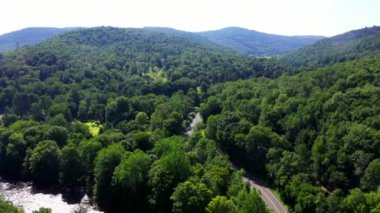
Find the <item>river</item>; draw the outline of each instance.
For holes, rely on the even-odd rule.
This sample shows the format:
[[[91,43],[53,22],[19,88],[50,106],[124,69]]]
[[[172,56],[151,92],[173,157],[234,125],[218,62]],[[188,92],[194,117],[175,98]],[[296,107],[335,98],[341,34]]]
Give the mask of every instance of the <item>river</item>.
[[[81,199],[80,203],[69,204],[63,197],[61,193],[53,194],[35,190],[31,182],[23,182],[11,183],[0,179],[0,194],[5,200],[10,201],[15,205],[21,207],[25,210],[25,213],[31,213],[35,210],[37,210],[41,207],[51,208],[53,213],[67,213],[78,212],[85,213],[83,212],[94,213],[101,213],[91,206],[89,197],[86,195]]]
[[[201,121],[201,117],[199,112],[197,112],[195,116],[192,120],[192,121],[187,129],[186,133],[185,134],[189,136],[191,136],[193,133],[195,129],[197,124]]]

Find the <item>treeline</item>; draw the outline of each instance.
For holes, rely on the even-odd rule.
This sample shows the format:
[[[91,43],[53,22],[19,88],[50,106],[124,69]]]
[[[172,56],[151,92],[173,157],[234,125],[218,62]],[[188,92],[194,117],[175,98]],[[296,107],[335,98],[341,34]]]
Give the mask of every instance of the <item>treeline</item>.
[[[238,162],[247,169],[271,181],[279,189],[281,196],[294,212],[377,212],[380,208],[379,176],[380,172],[380,86],[379,82],[380,70],[380,54],[351,62],[337,64],[292,76],[284,76],[273,80],[262,78],[215,85],[208,91],[209,99],[201,105],[201,115],[207,122],[206,134],[208,138],[216,141],[219,146],[231,156],[232,160]]]
[[[181,90],[185,93],[194,93],[198,91],[205,91],[212,83],[230,81],[257,76],[275,77],[289,68],[273,59],[254,59],[206,46],[188,39],[139,29],[95,28],[91,29],[74,31],[52,39],[36,46],[20,49],[0,55],[0,112],[20,116],[31,116],[36,120],[42,121],[54,115],[59,111],[69,119],[89,120],[95,119],[106,123],[105,110],[110,103],[108,100],[122,95],[127,97],[140,96],[151,94],[169,96]]]

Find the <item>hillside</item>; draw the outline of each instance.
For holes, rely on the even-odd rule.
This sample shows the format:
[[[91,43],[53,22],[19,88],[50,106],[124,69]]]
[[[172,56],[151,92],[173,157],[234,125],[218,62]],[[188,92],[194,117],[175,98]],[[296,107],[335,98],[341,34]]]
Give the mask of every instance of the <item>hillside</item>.
[[[236,27],[227,28],[220,30],[195,33],[177,30],[171,28],[157,27],[145,27],[142,29],[149,31],[162,33],[173,36],[180,37],[202,43],[205,45],[212,46],[215,48],[222,48],[226,50],[231,50],[250,55],[257,56],[270,56],[282,54],[296,49],[311,43],[322,38],[319,36],[283,36],[268,34]],[[79,28],[27,28],[21,30],[5,34],[0,36],[0,52],[13,49],[27,45],[33,45],[44,41],[61,33],[72,31]]]
[[[177,89],[188,90],[199,86],[208,87],[211,83],[229,81],[257,76],[264,76],[273,77],[287,71],[287,67],[281,65],[275,60],[256,59],[221,50],[190,39],[142,29],[124,29],[108,27],[85,29],[69,32],[32,47],[23,48],[15,52],[7,53],[1,62],[2,75],[13,79],[16,74],[16,81],[25,75],[29,75],[33,78],[44,83],[48,80],[57,78],[66,79],[65,83],[71,83],[75,76],[76,82],[91,81],[101,89],[111,81],[116,81],[117,87],[106,86],[113,91],[117,88],[119,93],[123,87],[132,94],[136,94],[153,92],[159,94],[170,94]],[[135,80],[133,85],[124,85],[124,80],[133,76]],[[104,75],[109,75],[108,79],[103,79]],[[18,71],[23,75],[17,75]],[[3,109],[8,105],[4,104]]]
[[[295,69],[275,58],[255,58],[224,49],[196,35],[165,28],[146,29],[102,27],[75,30],[52,37],[41,43],[0,54],[0,176],[15,181],[31,181],[38,186],[57,190],[76,191],[89,194],[100,209],[109,212],[193,212],[195,208],[201,212],[269,212],[259,194],[243,182],[244,171],[235,171],[240,167],[272,186],[276,188],[291,212],[375,212],[380,206],[379,178],[380,164],[380,87],[379,82],[380,53],[364,56],[365,51],[356,51],[360,58],[291,75]],[[364,31],[356,31],[332,38],[342,46],[352,41],[375,41],[377,28],[371,28]],[[183,135],[198,110],[202,117],[191,135]],[[366,50],[377,49],[370,42],[360,47]],[[0,209],[14,207],[0,199]]]
[[[247,170],[271,182],[278,188],[282,198],[289,206],[291,212],[374,212],[379,209],[380,197],[380,115],[380,54],[348,62],[340,63],[291,76],[285,76],[275,79],[258,78],[249,80],[230,82],[213,86],[208,92],[208,100],[201,105],[200,112],[207,125],[204,130],[207,138],[214,140],[231,158],[232,162],[238,162]]]
[[[380,52],[380,27],[376,26],[372,27],[355,30],[339,35],[333,37],[320,40],[315,43],[288,54],[284,58],[287,62],[294,66],[301,67],[299,66],[310,67],[324,66],[339,62],[360,58],[367,55],[371,55]]]
[[[213,45],[216,47],[218,47],[218,45],[216,45],[210,41],[206,38],[202,36],[195,33],[185,31],[177,30],[172,28],[162,27],[145,27],[141,29],[148,30],[154,32],[164,33],[165,34],[173,36],[180,37],[188,39],[205,44],[206,45]],[[219,46],[219,48],[222,48],[222,46]]]
[[[195,209],[218,208],[220,202],[232,211],[267,212],[265,205],[256,191],[247,188],[241,178],[243,171],[234,171],[227,156],[220,152],[214,141],[207,139],[199,132],[185,137],[184,132],[207,89],[216,83],[260,76],[276,77],[289,69],[273,59],[257,59],[206,45],[193,39],[145,29],[124,29],[109,27],[100,27],[72,31],[56,36],[36,45],[21,48],[0,54],[0,174],[12,180],[26,180],[43,187],[76,191],[89,194],[100,209],[109,212],[187,212]]]
[[[219,30],[202,32],[198,33],[198,34],[207,38],[211,41],[223,46],[231,49],[248,55],[257,56],[270,56],[279,55],[299,48],[312,43],[318,40],[324,38],[320,36],[284,36],[264,33],[237,27],[230,27]]]
[[[46,40],[47,39],[57,35],[61,33],[68,32],[76,29],[78,28],[48,28],[37,27],[33,28],[27,28],[9,33],[1,35],[0,36],[0,52],[4,52],[5,51],[14,49],[28,45],[31,45],[39,43]]]

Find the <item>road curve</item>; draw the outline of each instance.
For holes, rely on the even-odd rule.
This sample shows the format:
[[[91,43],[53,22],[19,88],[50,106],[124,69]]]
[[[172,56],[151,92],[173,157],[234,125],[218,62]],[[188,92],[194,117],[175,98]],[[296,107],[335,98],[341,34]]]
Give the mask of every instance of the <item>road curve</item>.
[[[277,198],[272,192],[269,188],[266,187],[261,185],[256,181],[248,177],[242,177],[244,181],[248,182],[249,183],[251,187],[255,188],[259,193],[259,194],[262,199],[266,204],[269,210],[274,213],[285,213],[287,212],[285,208]]]
[[[250,185],[258,191],[259,191],[259,194],[262,199],[266,204],[269,210],[273,212],[274,213],[285,213],[287,212],[285,208],[277,198],[271,191],[270,189],[266,187],[261,185],[256,181],[252,178],[245,176],[246,177],[242,177],[244,181],[249,182]],[[189,136],[191,136],[192,135],[197,124],[201,121],[201,117],[199,112],[197,112],[186,132],[185,134]],[[236,170],[235,166],[233,166],[233,169]]]

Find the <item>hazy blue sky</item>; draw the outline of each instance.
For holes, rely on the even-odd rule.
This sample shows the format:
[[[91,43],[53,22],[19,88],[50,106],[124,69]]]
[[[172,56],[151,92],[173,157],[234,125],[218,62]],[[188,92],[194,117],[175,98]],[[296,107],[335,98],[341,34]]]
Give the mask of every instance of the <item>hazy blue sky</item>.
[[[88,27],[102,25],[124,27],[163,26],[190,31],[200,31],[217,29],[229,26],[239,26],[264,32],[287,35],[325,35],[330,36],[367,26],[380,25],[380,0],[232,0],[228,1],[222,0],[108,0],[102,1],[98,0],[3,0],[0,9],[0,34],[28,27],[46,26],[59,27],[79,26]]]

